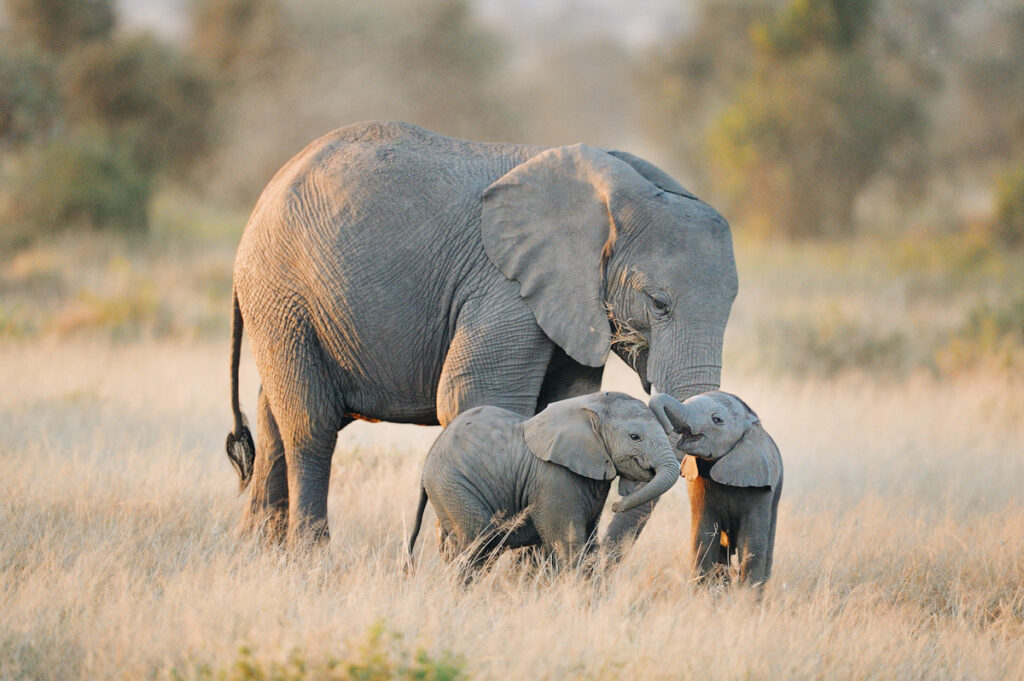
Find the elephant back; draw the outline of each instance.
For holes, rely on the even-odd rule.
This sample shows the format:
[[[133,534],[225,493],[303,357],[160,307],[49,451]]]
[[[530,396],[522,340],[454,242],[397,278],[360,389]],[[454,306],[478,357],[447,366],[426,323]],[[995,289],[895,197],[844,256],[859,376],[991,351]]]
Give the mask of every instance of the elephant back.
[[[424,479],[448,477],[453,475],[474,480],[502,477],[513,478],[518,470],[514,461],[527,456],[521,425],[524,417],[508,410],[491,406],[482,406],[467,410],[455,418],[440,434],[429,452],[424,470]]]

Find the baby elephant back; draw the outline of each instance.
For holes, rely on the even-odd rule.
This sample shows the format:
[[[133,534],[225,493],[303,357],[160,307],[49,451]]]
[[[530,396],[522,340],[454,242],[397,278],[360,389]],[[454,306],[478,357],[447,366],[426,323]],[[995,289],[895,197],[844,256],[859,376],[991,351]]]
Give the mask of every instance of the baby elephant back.
[[[424,484],[441,477],[456,474],[478,480],[481,476],[483,466],[494,467],[507,458],[507,454],[522,440],[521,425],[523,417],[513,412],[493,406],[485,406],[469,409],[458,416],[442,431],[429,452],[424,469]]]

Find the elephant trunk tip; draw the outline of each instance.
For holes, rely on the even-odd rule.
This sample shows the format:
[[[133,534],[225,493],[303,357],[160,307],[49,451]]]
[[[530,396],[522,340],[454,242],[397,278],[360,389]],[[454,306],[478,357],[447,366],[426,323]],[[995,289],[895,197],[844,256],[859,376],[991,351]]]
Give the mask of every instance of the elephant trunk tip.
[[[239,492],[244,491],[251,481],[255,456],[255,448],[251,433],[247,425],[242,424],[236,431],[229,432],[226,442],[226,451],[230,462],[235,469],[239,477]]]
[[[670,489],[678,479],[680,474],[680,465],[674,454],[670,452],[667,463],[658,466],[654,477],[645,485],[635,492],[614,503],[612,507],[613,512],[620,513],[629,511],[639,506],[655,500]]]

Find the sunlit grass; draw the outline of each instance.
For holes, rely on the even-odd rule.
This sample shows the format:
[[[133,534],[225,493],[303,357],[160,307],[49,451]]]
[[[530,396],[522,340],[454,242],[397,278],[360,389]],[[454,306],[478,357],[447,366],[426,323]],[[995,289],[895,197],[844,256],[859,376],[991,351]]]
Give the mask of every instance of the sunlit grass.
[[[934,678],[1005,679],[1024,673],[1024,512],[1018,484],[1024,477],[1024,386],[998,372],[942,381],[921,373],[897,383],[853,374],[833,379],[777,379],[763,374],[727,375],[725,387],[749,399],[782,449],[787,471],[773,579],[762,605],[743,592],[694,590],[687,578],[688,507],[683,486],[671,490],[625,563],[597,580],[535,573],[505,556],[481,579],[467,587],[437,558],[429,511],[416,570],[404,574],[404,544],[416,503],[420,465],[437,429],[361,424],[343,433],[335,459],[329,507],[333,536],[328,552],[296,556],[238,541],[233,534],[242,503],[220,444],[229,425],[226,344],[137,343],[116,348],[97,342],[5,343],[0,354],[0,446],[5,466],[0,485],[0,676],[7,678],[263,678],[301,662],[309,678],[351,678],[346,670],[377,655],[384,670],[409,669],[418,657],[482,678]],[[257,377],[247,362],[241,379],[250,415]],[[608,387],[634,389],[621,365],[609,374]],[[396,632],[373,646],[373,631]]]
[[[668,492],[638,544],[620,566],[594,580],[530,569],[506,555],[469,587],[437,555],[429,510],[413,574],[405,574],[405,543],[417,501],[420,468],[437,428],[358,423],[343,431],[335,457],[329,507],[333,543],[327,552],[296,556],[237,540],[234,530],[243,504],[221,445],[230,423],[228,374],[230,270],[235,239],[220,215],[197,216],[217,223],[198,242],[185,224],[192,209],[165,204],[157,236],[134,242],[98,234],[69,235],[4,256],[0,264],[0,511],[0,679],[196,678],[235,681],[280,678],[678,678],[999,679],[1024,677],[1024,514],[1019,481],[1024,479],[1024,408],[1021,252],[987,251],[980,265],[941,264],[957,247],[943,241],[791,244],[737,238],[741,286],[727,334],[723,386],[751,403],[782,450],[786,468],[774,576],[762,604],[741,591],[695,589],[688,581],[688,505],[682,484]],[[639,392],[639,379],[615,360],[606,373],[605,388]],[[244,409],[254,418],[258,375],[247,356],[240,375]]]

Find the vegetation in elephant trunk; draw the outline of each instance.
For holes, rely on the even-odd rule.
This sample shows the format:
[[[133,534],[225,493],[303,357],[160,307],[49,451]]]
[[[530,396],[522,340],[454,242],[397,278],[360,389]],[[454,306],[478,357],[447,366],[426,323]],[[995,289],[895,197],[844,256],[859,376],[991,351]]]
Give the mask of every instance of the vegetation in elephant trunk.
[[[680,474],[680,464],[670,446],[665,446],[659,450],[658,457],[654,463],[655,467],[655,474],[649,482],[638,490],[612,505],[614,512],[625,512],[656,499],[670,489],[678,479]]]

